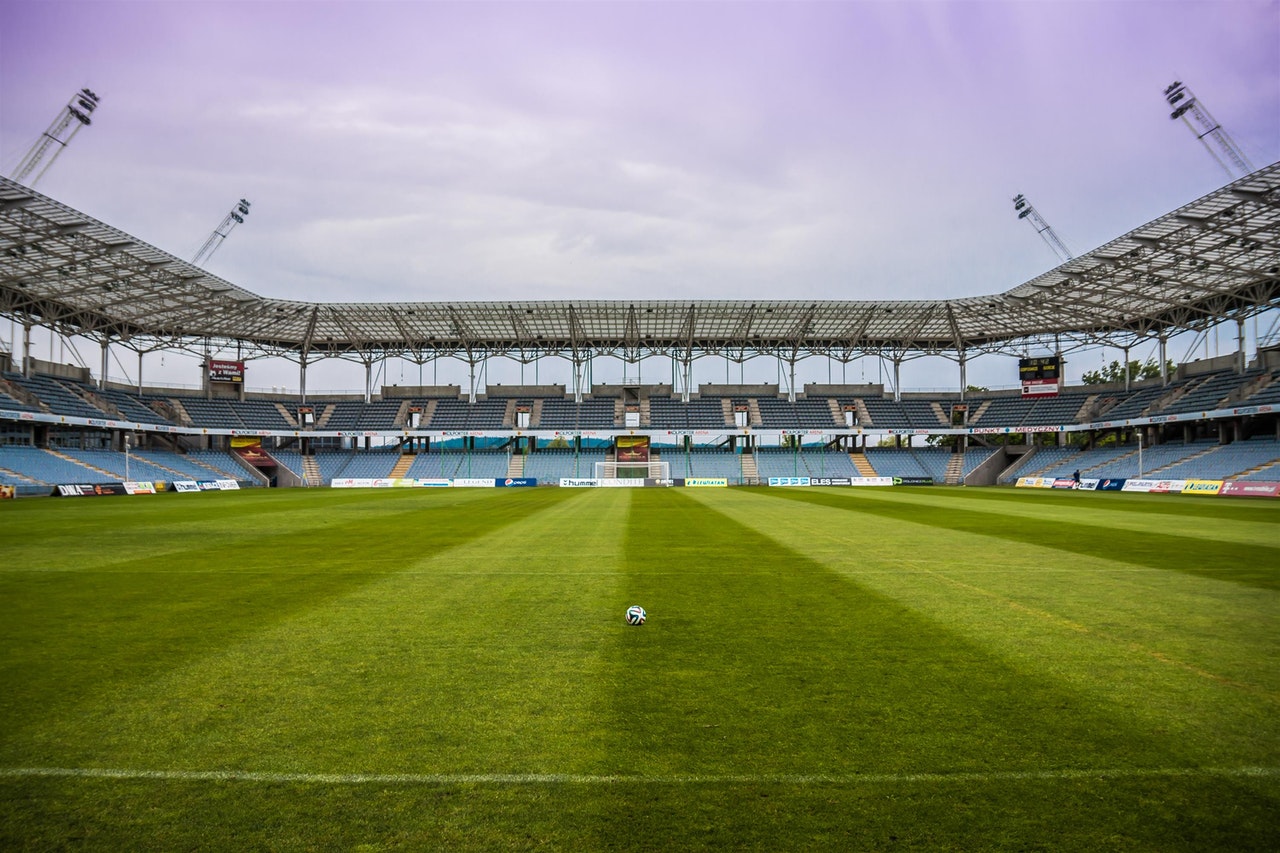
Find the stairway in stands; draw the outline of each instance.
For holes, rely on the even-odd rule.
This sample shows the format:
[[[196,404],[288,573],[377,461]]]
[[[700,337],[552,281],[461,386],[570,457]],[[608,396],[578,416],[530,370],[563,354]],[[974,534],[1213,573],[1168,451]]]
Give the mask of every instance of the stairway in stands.
[[[524,478],[525,454],[518,452],[513,452],[510,457],[506,477],[511,478]]]
[[[388,476],[393,479],[401,479],[405,477],[409,469],[412,465],[416,457],[410,454],[402,454]]]
[[[321,486],[323,482],[319,466],[314,456],[302,456],[303,478],[307,486]]]
[[[739,455],[742,474],[743,482],[747,484],[758,484],[759,478],[758,466],[753,454],[747,453],[743,453]]]
[[[963,479],[964,459],[964,453],[953,453],[948,461],[945,473],[944,482],[949,485],[960,485]]]
[[[879,476],[864,453],[850,453],[849,458],[857,469],[860,476],[867,477],[875,477]]]

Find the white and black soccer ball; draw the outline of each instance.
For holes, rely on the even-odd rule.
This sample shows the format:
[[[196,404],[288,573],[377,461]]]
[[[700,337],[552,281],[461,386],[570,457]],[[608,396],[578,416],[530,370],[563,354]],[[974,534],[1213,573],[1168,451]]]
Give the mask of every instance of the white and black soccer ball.
[[[626,620],[629,625],[636,626],[643,625],[646,619],[646,611],[640,605],[633,605],[628,608],[626,612]]]

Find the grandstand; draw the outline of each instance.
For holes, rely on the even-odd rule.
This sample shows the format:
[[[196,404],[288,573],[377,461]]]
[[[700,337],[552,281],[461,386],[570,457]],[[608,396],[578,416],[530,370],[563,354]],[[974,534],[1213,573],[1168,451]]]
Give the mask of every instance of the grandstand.
[[[534,477],[543,482],[593,473],[615,435],[648,432],[673,476],[713,477],[748,484],[773,476],[886,476],[972,485],[1011,481],[1019,476],[1132,476],[1138,473],[1187,478],[1255,477],[1274,470],[1280,429],[1280,346],[1184,363],[1166,377],[1123,385],[1059,387],[1056,394],[1027,397],[1015,390],[904,393],[895,376],[904,359],[941,354],[962,363],[970,353],[1066,352],[1102,345],[1125,349],[1154,338],[1163,348],[1169,336],[1239,323],[1280,305],[1280,164],[1272,164],[1002,294],[936,301],[710,301],[306,304],[257,296],[10,180],[0,178],[0,234],[15,245],[40,244],[42,253],[89,259],[72,275],[53,275],[20,251],[0,256],[0,313],[25,330],[46,325],[67,336],[90,335],[106,349],[114,341],[144,348],[223,346],[245,360],[287,356],[306,364],[329,358],[463,358],[476,371],[489,356],[558,357],[573,363],[571,385],[369,388],[363,396],[250,392],[242,383],[203,377],[199,391],[113,382],[89,369],[0,353],[0,480],[27,488],[125,477],[126,439],[132,449],[127,476],[160,479],[216,477],[254,483],[324,483],[337,479]],[[892,385],[795,385],[795,359],[815,356],[842,361],[871,356],[894,369]],[[673,384],[592,385],[583,369],[594,354],[671,358]],[[698,357],[777,358],[780,384],[691,386],[690,367]],[[258,472],[232,451],[254,445]]]

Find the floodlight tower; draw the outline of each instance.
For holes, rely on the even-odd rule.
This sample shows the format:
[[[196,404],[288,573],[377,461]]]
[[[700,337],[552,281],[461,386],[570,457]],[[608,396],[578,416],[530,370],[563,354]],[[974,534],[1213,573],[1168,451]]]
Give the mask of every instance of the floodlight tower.
[[[91,123],[91,115],[98,105],[99,97],[89,89],[84,88],[72,96],[67,105],[24,157],[12,175],[12,179],[33,188],[43,176],[79,130]],[[38,167],[39,171],[28,183],[27,179]]]
[[[1205,106],[1194,97],[1189,88],[1179,81],[1175,81],[1164,92],[1167,102],[1173,109],[1170,118],[1174,120],[1181,118],[1232,180],[1254,172],[1253,166],[1240,148],[1209,112]]]
[[[1069,261],[1074,257],[1065,244],[1022,194],[1018,194],[1013,199],[1015,210],[1019,219],[1024,219],[1028,220],[1053,251],[1063,261]]]
[[[209,236],[203,245],[193,258],[192,263],[197,265],[208,260],[235,226],[242,223],[249,212],[250,202],[242,198],[238,202]]]

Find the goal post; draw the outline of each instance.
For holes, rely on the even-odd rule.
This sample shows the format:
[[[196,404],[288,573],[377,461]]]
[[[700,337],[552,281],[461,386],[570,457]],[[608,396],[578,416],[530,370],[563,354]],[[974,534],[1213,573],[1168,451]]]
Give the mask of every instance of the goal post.
[[[595,463],[595,478],[600,479],[670,479],[669,461],[625,462],[605,461]]]

